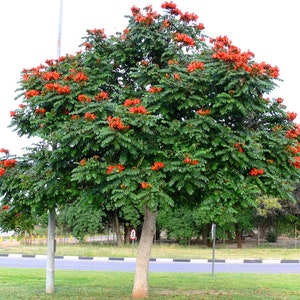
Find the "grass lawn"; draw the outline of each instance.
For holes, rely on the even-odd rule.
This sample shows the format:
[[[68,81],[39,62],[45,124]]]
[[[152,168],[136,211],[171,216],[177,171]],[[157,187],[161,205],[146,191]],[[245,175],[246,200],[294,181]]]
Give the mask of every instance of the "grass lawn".
[[[182,300],[187,299],[191,300],[196,299],[235,299],[246,300],[259,299],[263,300],[270,299],[300,299],[300,291],[299,287],[300,275],[290,274],[271,275],[218,273],[213,278],[211,274],[191,273],[149,273],[149,288],[150,295],[149,299],[154,300],[164,299]],[[127,300],[131,299],[131,293],[134,275],[132,272],[127,273],[121,272],[62,271],[60,270],[55,272],[55,291],[54,295],[49,295],[45,293],[45,270],[41,269],[18,269],[0,268],[0,300],[10,300],[61,299],[83,300],[110,299]]]
[[[299,286],[300,274],[249,274],[217,273],[214,277],[206,273],[149,273],[150,300],[169,299],[177,300],[210,299],[235,299],[246,300],[259,299],[263,300],[270,299],[285,299],[289,300],[300,299],[300,291]],[[133,283],[134,273],[130,272],[70,271],[55,270],[55,295],[49,295],[45,293],[45,269],[30,269],[0,268],[0,300],[16,300],[55,299],[86,300],[109,299],[130,300]],[[218,245],[215,254],[215,259],[300,259],[300,253],[299,248],[291,248],[273,247],[269,245],[239,249]],[[126,245],[119,247],[110,245],[89,243],[85,244],[62,244],[57,245],[56,255],[73,256],[124,257],[137,257],[137,245]],[[212,255],[212,249],[198,246],[184,246],[172,244],[153,245],[151,256],[157,258],[186,258],[191,259],[195,258],[210,259]],[[25,254],[46,254],[47,250],[46,245],[23,245],[6,241],[0,244],[0,254],[10,253]]]

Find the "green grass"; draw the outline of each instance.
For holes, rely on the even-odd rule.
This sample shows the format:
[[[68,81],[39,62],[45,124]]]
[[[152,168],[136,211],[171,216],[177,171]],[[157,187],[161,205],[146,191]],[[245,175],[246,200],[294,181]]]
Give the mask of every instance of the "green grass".
[[[210,299],[231,299],[250,300],[258,299],[262,300],[271,299],[300,299],[300,292],[299,287],[300,275],[290,274],[271,275],[218,273],[213,277],[207,273],[149,273],[149,286],[150,300],[169,299],[177,300]],[[41,269],[18,269],[0,268],[0,300],[20,300],[50,299],[61,300],[68,299],[77,300],[82,299],[86,300],[107,299],[130,300],[134,275],[132,272],[124,273],[126,272],[55,271],[55,293],[51,295],[45,293],[45,270]]]
[[[208,299],[234,299],[247,300],[258,299],[262,300],[269,299],[300,299],[300,292],[299,288],[300,274],[248,274],[216,273],[214,277],[207,273],[149,273],[149,286],[150,300],[169,299],[179,300]],[[0,300],[29,300],[42,299],[52,300],[63,299],[82,300],[111,299],[130,300],[133,284],[134,272],[103,272],[55,270],[55,295],[49,295],[45,293],[45,269],[20,269],[0,268]],[[239,249],[218,244],[215,253],[215,259],[300,259],[299,249],[274,247],[268,245]],[[125,245],[121,247],[111,245],[88,243],[90,244],[57,244],[57,255],[115,257],[137,257],[137,244],[132,250],[132,245]],[[151,256],[165,258],[197,258],[210,259],[212,255],[212,249],[198,246],[185,246],[173,244],[153,245]],[[0,253],[37,254],[46,254],[47,250],[46,245],[25,245],[6,242],[0,246]]]
[[[300,255],[299,248],[286,248],[272,247],[268,245],[261,247],[255,247],[238,249],[233,247],[229,248],[222,245],[218,245],[215,254],[215,259],[300,259]],[[115,257],[137,257],[137,246],[136,243],[133,250],[131,245],[126,245],[119,247],[111,245],[89,243],[85,244],[66,244],[62,243],[57,245],[56,255],[70,256]],[[211,248],[196,246],[185,246],[174,244],[158,244],[152,246],[151,257],[155,258],[200,259],[210,259],[212,256],[212,250]],[[35,255],[40,254],[46,254],[47,250],[46,245],[15,245],[7,241],[4,245],[0,246],[0,254],[9,254],[13,253],[20,254],[31,254]]]

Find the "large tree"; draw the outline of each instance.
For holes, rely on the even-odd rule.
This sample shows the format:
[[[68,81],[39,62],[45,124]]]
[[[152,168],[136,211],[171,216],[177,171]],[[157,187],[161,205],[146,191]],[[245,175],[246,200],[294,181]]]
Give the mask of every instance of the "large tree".
[[[152,242],[155,231],[157,211],[164,206],[200,206],[212,222],[223,222],[236,217],[238,210],[253,208],[257,195],[273,195],[283,198],[291,198],[290,184],[298,180],[299,172],[298,143],[299,127],[293,122],[295,114],[286,111],[281,98],[269,99],[268,94],[275,88],[279,73],[278,68],[265,63],[256,63],[252,51],[243,52],[226,37],[209,38],[203,34],[204,25],[198,22],[195,14],[181,12],[173,2],[165,2],[162,6],[164,13],[160,14],[148,6],[142,10],[136,7],[132,7],[127,29],[107,38],[103,29],[88,30],[80,52],[53,60],[47,60],[45,64],[22,72],[20,88],[23,103],[13,114],[12,124],[20,135],[37,136],[48,142],[48,151],[52,169],[72,176],[72,184],[67,186],[71,194],[80,195],[82,201],[88,203],[96,201],[114,210],[124,207],[144,213],[144,222],[139,247],[133,291],[133,298],[148,297],[148,268]]]

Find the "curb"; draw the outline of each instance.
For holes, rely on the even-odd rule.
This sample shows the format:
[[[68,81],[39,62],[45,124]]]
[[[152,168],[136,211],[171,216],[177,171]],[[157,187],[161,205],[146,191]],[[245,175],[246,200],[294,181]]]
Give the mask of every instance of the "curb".
[[[214,259],[214,263],[229,263],[244,264],[242,263],[249,264],[253,263],[260,264],[285,264],[287,263],[300,264],[300,260],[272,259],[262,260],[264,259]],[[76,260],[82,260],[105,261],[115,261],[132,262],[136,262],[136,258],[131,258],[125,257],[121,258],[115,257],[101,257],[79,256],[55,256],[55,259]],[[181,259],[159,258],[150,258],[150,262],[171,263],[212,263],[213,261],[212,259]],[[47,259],[47,255],[39,255],[17,254],[0,254],[0,259],[1,257],[14,258],[24,258]]]

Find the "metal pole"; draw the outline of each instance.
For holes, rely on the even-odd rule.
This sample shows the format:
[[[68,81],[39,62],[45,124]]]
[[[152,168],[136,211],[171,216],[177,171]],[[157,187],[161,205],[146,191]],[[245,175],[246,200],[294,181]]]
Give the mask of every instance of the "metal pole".
[[[59,58],[61,54],[61,38],[62,24],[62,20],[63,4],[63,0],[60,0],[59,17],[58,35],[57,46],[57,58]]]
[[[46,293],[51,294],[55,293],[54,292],[54,280],[55,262],[56,242],[55,238],[55,234],[56,224],[55,225],[56,218],[56,214],[54,209],[48,211],[48,228],[47,251],[47,256],[46,279]],[[61,36],[62,20],[62,16],[63,0],[60,0],[59,15],[58,37],[57,44],[57,58],[61,57],[60,56],[61,48]]]
[[[214,271],[215,255],[215,247],[216,231],[216,224],[213,223],[212,226],[211,230],[212,244],[212,277],[214,277]]]

